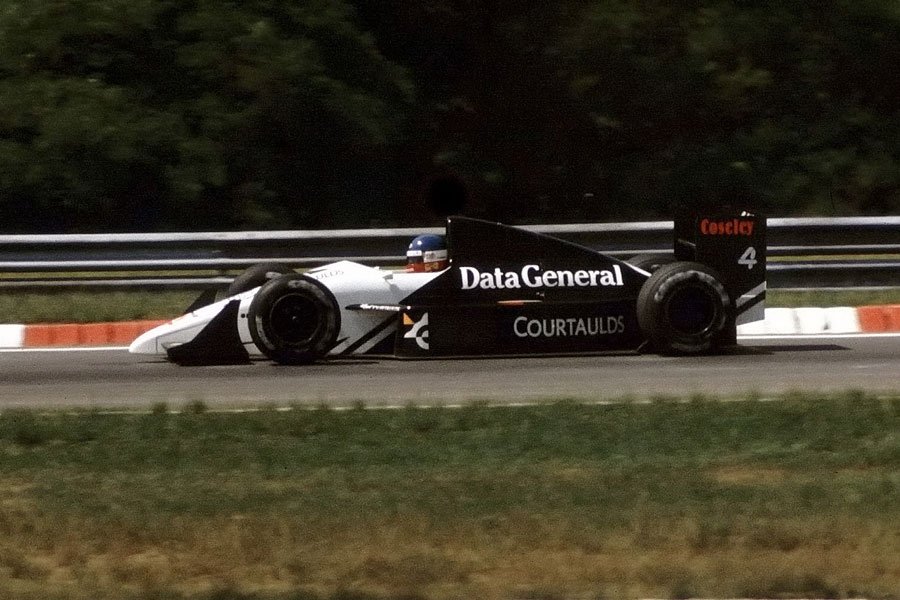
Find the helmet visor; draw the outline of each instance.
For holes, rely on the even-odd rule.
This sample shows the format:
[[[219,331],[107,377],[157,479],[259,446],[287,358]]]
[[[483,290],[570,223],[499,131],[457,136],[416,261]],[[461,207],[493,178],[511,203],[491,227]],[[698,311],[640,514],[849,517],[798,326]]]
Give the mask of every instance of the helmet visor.
[[[421,272],[441,270],[447,267],[448,254],[446,249],[421,251],[423,250],[410,249],[407,253],[407,260],[408,268],[415,272]]]

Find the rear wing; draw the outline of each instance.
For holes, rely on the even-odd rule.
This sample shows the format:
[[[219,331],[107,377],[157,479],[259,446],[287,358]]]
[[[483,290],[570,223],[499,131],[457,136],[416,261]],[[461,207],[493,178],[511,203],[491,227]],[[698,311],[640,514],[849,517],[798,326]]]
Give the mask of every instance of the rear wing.
[[[717,211],[706,213],[694,213],[676,217],[674,251],[677,260],[695,261],[711,267],[717,271],[734,304],[736,325],[764,319],[766,287],[766,220],[764,216],[742,211]]]

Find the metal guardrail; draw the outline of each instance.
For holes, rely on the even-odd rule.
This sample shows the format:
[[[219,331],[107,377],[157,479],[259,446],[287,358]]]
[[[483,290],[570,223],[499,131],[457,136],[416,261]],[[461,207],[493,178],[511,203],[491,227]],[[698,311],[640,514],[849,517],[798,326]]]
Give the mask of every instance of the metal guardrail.
[[[117,288],[178,288],[197,289],[226,286],[232,277],[228,274],[257,262],[275,260],[297,268],[310,267],[344,259],[384,266],[403,264],[405,249],[411,239],[422,233],[442,233],[439,228],[401,228],[348,230],[124,234],[0,235],[0,288],[37,289],[72,287]],[[842,218],[768,219],[768,278],[770,287],[785,288],[826,287],[900,287],[900,217],[852,217]],[[623,258],[643,253],[672,251],[672,221],[656,222],[525,226],[529,230],[551,234]]]

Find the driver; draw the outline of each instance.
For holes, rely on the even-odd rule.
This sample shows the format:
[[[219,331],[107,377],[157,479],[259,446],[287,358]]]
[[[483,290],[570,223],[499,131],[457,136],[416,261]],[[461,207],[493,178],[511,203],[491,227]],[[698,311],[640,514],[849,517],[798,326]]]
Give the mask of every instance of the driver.
[[[407,251],[407,271],[416,272],[430,272],[439,271],[447,268],[449,263],[446,243],[442,236],[431,234],[425,234],[416,237],[410,244]]]

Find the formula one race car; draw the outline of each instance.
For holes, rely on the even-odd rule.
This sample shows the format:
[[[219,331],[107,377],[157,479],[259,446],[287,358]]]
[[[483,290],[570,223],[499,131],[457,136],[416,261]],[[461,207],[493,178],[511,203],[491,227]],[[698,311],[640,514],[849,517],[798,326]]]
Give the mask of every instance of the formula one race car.
[[[303,364],[331,358],[376,354],[400,358],[647,351],[669,354],[711,354],[736,343],[736,325],[762,319],[766,289],[765,218],[745,212],[681,216],[675,220],[674,253],[623,261],[571,242],[505,225],[458,216],[447,218],[446,239],[450,265],[438,272],[391,271],[342,260],[298,274],[280,264],[258,265],[234,280],[229,297],[197,308],[140,336],[129,346],[132,353],[164,355],[182,365],[245,363],[258,354],[281,364]]]

